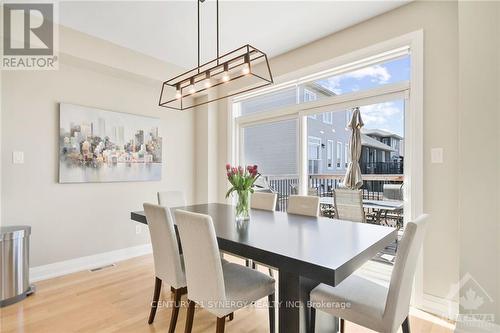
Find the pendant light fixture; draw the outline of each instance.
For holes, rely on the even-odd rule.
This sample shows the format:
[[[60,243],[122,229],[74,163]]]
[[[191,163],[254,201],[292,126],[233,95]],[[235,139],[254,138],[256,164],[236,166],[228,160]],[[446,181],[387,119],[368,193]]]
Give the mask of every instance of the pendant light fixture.
[[[198,66],[167,81],[163,82],[159,102],[159,106],[177,110],[184,110],[188,109],[273,84],[273,79],[267,55],[251,45],[247,44],[223,55],[219,55],[219,0],[216,0],[217,52],[217,58],[200,65],[200,4],[206,0],[197,0],[198,48]],[[210,92],[217,87],[215,93]]]

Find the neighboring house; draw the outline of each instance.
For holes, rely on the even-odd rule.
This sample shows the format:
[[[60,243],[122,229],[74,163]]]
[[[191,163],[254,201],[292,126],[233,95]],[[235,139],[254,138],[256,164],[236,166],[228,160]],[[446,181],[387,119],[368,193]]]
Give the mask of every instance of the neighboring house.
[[[403,152],[404,146],[402,137],[398,135],[385,130],[377,129],[367,129],[362,131],[362,152],[360,162],[362,173],[389,174],[399,174],[403,173],[403,162],[404,156]]]
[[[289,120],[245,128],[243,137],[245,160],[247,164],[258,164],[261,172],[267,175],[298,175],[297,126],[296,121]],[[344,174],[350,161],[350,131],[347,126],[352,114],[351,110],[328,112],[308,117],[308,174]],[[380,163],[402,160],[401,144],[402,138],[394,134],[380,130],[365,130],[362,135],[362,173],[375,173],[385,168]],[[274,93],[261,96],[240,102],[236,107],[239,113],[244,115],[297,104],[297,87],[290,87]],[[298,87],[300,102],[308,102],[336,94],[315,82]]]

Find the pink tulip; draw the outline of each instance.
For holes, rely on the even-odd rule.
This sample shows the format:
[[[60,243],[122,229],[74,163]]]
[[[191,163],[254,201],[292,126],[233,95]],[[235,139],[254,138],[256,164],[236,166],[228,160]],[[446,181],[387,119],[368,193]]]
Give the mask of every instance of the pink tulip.
[[[226,165],[226,170],[228,170],[228,172],[231,168],[231,166],[228,162]]]

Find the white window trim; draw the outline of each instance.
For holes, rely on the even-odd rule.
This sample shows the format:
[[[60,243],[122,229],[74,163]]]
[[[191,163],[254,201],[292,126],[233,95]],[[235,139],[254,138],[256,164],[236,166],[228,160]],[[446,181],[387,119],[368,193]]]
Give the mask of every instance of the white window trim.
[[[343,149],[343,145],[341,141],[337,141],[336,144],[336,150],[335,161],[335,165],[337,169],[342,169],[342,161]]]
[[[321,152],[322,140],[321,138],[313,136],[308,136],[307,139],[308,145],[307,143],[308,148],[310,143],[309,139],[312,139],[317,141],[320,143],[314,143],[315,146],[316,144],[319,148],[318,153],[319,151],[319,158],[314,160],[322,160]],[[309,156],[308,159],[309,161]]]
[[[323,123],[328,124],[333,124],[333,112],[327,112],[323,113]],[[326,115],[329,115],[329,119],[328,121]]]
[[[333,156],[334,141],[332,140],[327,140],[327,162],[327,169],[332,170],[334,169],[334,154]],[[330,157],[331,161],[330,165],[328,165],[329,161],[328,155],[330,152]]]
[[[411,54],[411,81],[407,84],[412,96],[405,106],[405,138],[404,142],[405,158],[405,199],[411,198],[411,201],[405,202],[405,221],[412,220],[423,214],[423,129],[424,35],[423,30],[418,30],[326,61],[306,67],[296,71],[275,78],[276,84],[272,87],[262,89],[256,94],[263,94],[278,88],[282,88],[288,85],[297,85],[297,78],[324,70],[370,57],[376,54],[381,55],[385,52],[389,53],[397,48],[409,47]],[[297,133],[299,178],[307,181],[307,109],[302,105],[292,112],[281,112],[269,118],[292,118],[297,119],[298,128]],[[232,116],[232,102],[238,100],[231,96],[227,101],[227,138],[227,160],[236,163],[239,156],[239,139],[240,127],[252,122],[251,118],[234,120]],[[421,254],[417,266],[412,303],[413,305],[432,312],[432,306],[427,304],[432,303],[432,295],[424,294],[423,289],[423,258]],[[338,96],[346,100],[337,99],[335,106],[341,108],[357,97],[362,97],[353,93]],[[396,100],[402,94],[408,99],[407,89],[391,92]],[[370,97],[364,97],[359,100],[371,105],[377,99],[371,95]],[[307,182],[301,181],[298,193],[307,193]],[[330,104],[329,100],[321,100],[307,104],[324,103],[323,107]],[[265,116],[252,121],[269,121]],[[246,98],[250,95],[241,95],[237,98]],[[309,107],[309,111],[321,104]],[[345,71],[353,70],[346,67]],[[371,97],[373,101],[366,101]],[[391,54],[386,56],[391,59]]]

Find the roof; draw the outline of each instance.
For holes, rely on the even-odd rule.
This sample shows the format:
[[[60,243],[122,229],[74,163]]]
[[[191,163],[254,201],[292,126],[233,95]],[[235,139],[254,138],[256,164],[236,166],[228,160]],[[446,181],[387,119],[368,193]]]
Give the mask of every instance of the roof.
[[[361,140],[362,146],[370,147],[382,150],[388,151],[395,152],[396,150],[389,146],[367,135],[363,133],[361,135]]]
[[[316,82],[309,82],[304,85],[309,89],[312,89],[316,91],[317,92],[321,93],[326,96],[333,96],[337,95],[337,94],[324,86]]]
[[[390,132],[386,130],[378,129],[362,129],[362,133],[368,135],[382,137],[393,137],[401,140],[404,138],[394,133]]]

